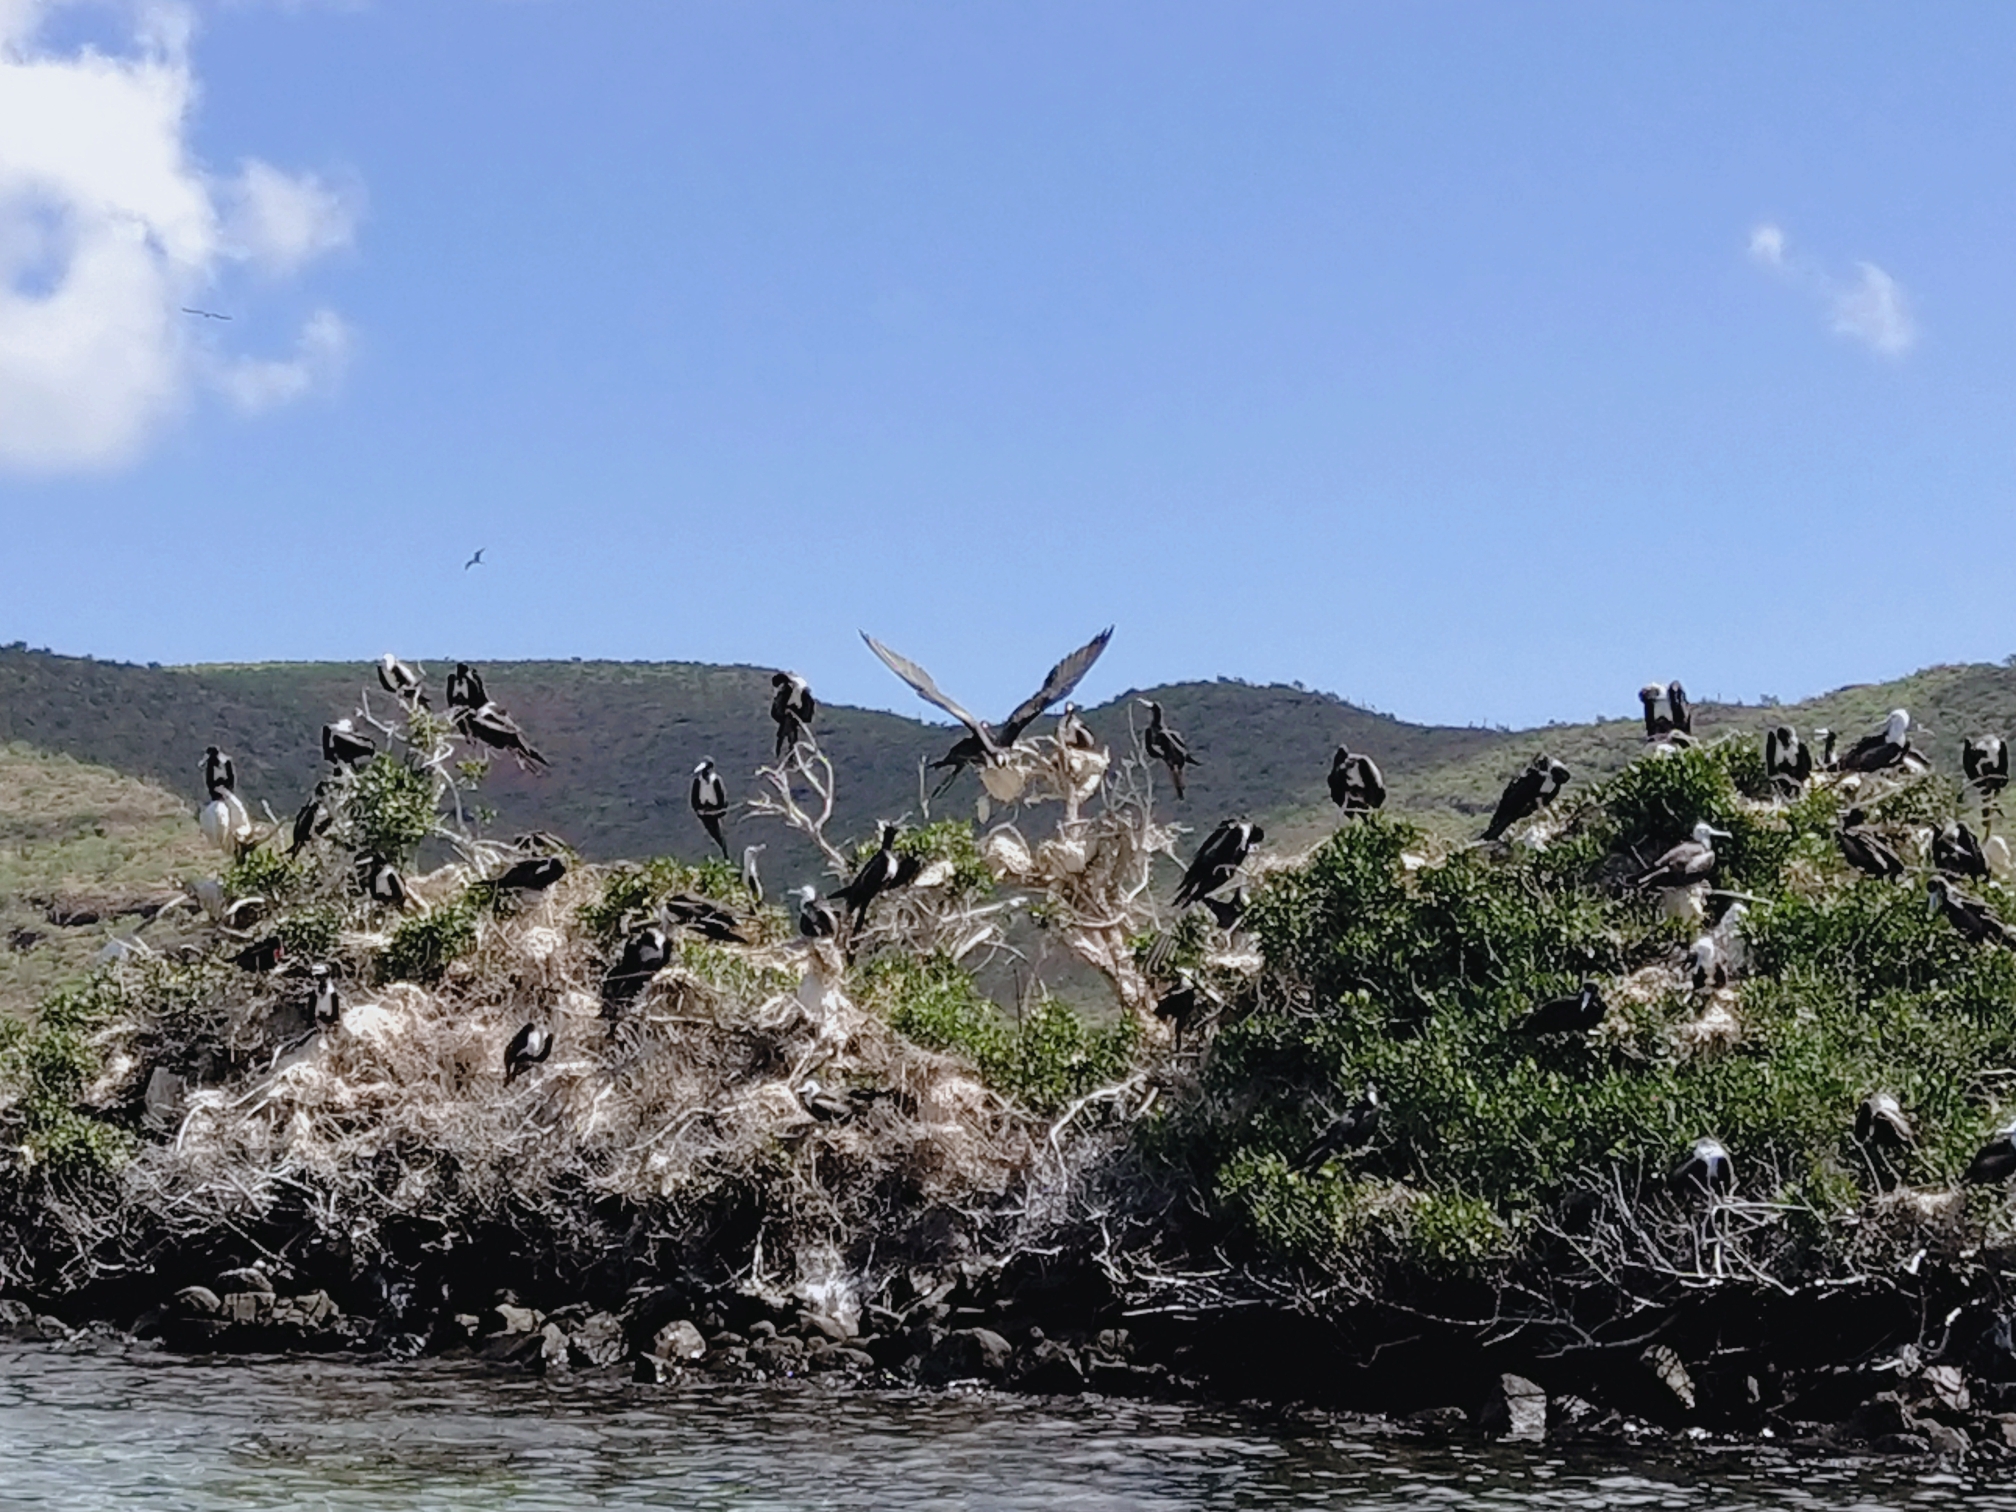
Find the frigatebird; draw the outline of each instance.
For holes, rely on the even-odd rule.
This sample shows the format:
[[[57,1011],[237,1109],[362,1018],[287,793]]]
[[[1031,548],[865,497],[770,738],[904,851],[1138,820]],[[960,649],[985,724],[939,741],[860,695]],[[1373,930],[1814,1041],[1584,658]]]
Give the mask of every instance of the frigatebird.
[[[670,960],[671,950],[669,938],[665,930],[656,925],[648,925],[627,940],[617,962],[605,977],[601,989],[604,1017],[613,1017],[617,1008],[634,1000],[651,980]]]
[[[521,729],[504,708],[492,702],[487,702],[476,708],[458,708],[454,722],[466,735],[491,748],[509,752],[522,771],[543,772],[549,764],[540,753],[529,745]]]
[[[1948,822],[1932,839],[1930,851],[1931,860],[1938,871],[1957,876],[1985,878],[1989,875],[1989,863],[1980,841],[1965,824],[1956,819]]]
[[[2006,787],[2009,779],[2009,749],[2000,736],[1984,734],[1968,738],[1963,744],[1962,761],[1963,773],[1967,782],[1981,793],[1984,799],[1996,796]]]
[[[839,917],[829,904],[820,898],[816,887],[808,885],[794,890],[790,895],[797,900],[796,918],[800,937],[810,940],[832,938],[838,933]]]
[[[359,766],[369,761],[376,755],[377,745],[370,737],[355,730],[352,719],[346,716],[322,728],[322,758],[332,766]]]
[[[1865,773],[1876,772],[1904,762],[1910,750],[1909,732],[1911,721],[1908,711],[1900,708],[1890,712],[1882,729],[1862,738],[1840,758],[1839,765],[1843,771]]]
[[[220,800],[226,792],[235,792],[235,765],[231,757],[214,744],[206,747],[203,768],[204,781],[210,800]]]
[[[812,742],[812,725],[816,711],[816,701],[805,678],[793,672],[777,671],[772,678],[774,692],[771,707],[771,716],[777,727],[774,758],[781,761],[787,752],[802,744]]]
[[[1375,1085],[1368,1083],[1361,1098],[1324,1128],[1303,1154],[1297,1166],[1304,1172],[1318,1168],[1331,1159],[1369,1144],[1376,1133],[1381,1119],[1381,1105]]]
[[[1362,814],[1382,807],[1386,797],[1386,789],[1380,769],[1368,755],[1351,752],[1341,743],[1336,749],[1327,780],[1329,792],[1334,804],[1347,814]]]
[[[1705,1136],[1694,1141],[1688,1156],[1674,1174],[1674,1184],[1684,1187],[1690,1186],[1711,1195],[1727,1192],[1734,1185],[1733,1163],[1725,1147],[1716,1139]]]
[[[389,694],[410,706],[430,709],[431,705],[424,689],[423,677],[419,670],[389,652],[382,654],[377,666],[377,676],[382,688]]]
[[[898,885],[903,859],[898,856],[894,848],[901,829],[896,823],[885,823],[882,828],[880,847],[861,865],[849,884],[827,895],[833,900],[845,902],[849,911],[849,932],[860,928],[870,905],[876,897]]]
[[[1483,835],[1485,841],[1498,840],[1510,826],[1536,813],[1540,807],[1550,804],[1572,776],[1566,765],[1542,752],[1505,787],[1490,823]]]
[[[1149,710],[1149,725],[1142,738],[1143,750],[1149,759],[1161,761],[1169,771],[1176,796],[1180,801],[1185,795],[1185,768],[1198,763],[1181,734],[1167,724],[1162,705],[1153,699],[1142,698],[1137,701]]]
[[[1539,1003],[1515,1028],[1516,1033],[1531,1035],[1581,1033],[1594,1028],[1604,1020],[1608,1008],[1594,983],[1584,983],[1576,994]]]
[[[1813,769],[1812,751],[1798,736],[1795,728],[1788,724],[1780,724],[1767,733],[1765,743],[1765,764],[1767,777],[1781,796],[1794,799],[1800,794]]]
[[[1717,829],[1704,820],[1694,824],[1690,838],[1675,845],[1661,855],[1651,868],[1635,880],[1639,886],[1663,889],[1685,888],[1706,879],[1713,871],[1717,860],[1713,844],[1715,838],[1731,839],[1729,832]]]
[[[1264,840],[1264,831],[1259,825],[1227,819],[1221,822],[1204,841],[1186,871],[1174,899],[1175,907],[1182,908],[1221,888],[1229,882],[1257,844]]]
[[[487,695],[480,673],[466,662],[458,662],[447,683],[446,696],[451,709],[478,709],[488,702]]]
[[[1644,714],[1645,736],[1648,741],[1675,735],[1691,736],[1691,709],[1681,684],[1676,680],[1662,686],[1654,682],[1642,688],[1640,694]]]
[[[724,860],[728,858],[729,852],[722,825],[729,806],[725,785],[711,758],[704,758],[694,769],[689,791],[689,802],[691,809],[718,847]]]
[[[1861,807],[1851,807],[1842,817],[1836,836],[1838,845],[1844,857],[1852,867],[1866,875],[1883,879],[1893,879],[1901,875],[1905,869],[1902,859],[1890,845],[1865,826],[1866,815]]]
[[[505,1079],[507,1086],[532,1066],[545,1061],[552,1053],[554,1038],[551,1029],[529,1021],[515,1033],[505,1050]]]
[[[2002,1129],[1975,1154],[1960,1180],[1966,1184],[1993,1184],[2003,1182],[2016,1172],[2016,1124]]]
[[[949,773],[938,789],[941,793],[962,770],[994,760],[1014,744],[1026,728],[1051,707],[1068,697],[1106,648],[1114,629],[1110,626],[1053,666],[1037,691],[1017,706],[997,727],[975,717],[941,691],[926,669],[861,632],[870,649],[923,699],[945,711],[969,730],[942,758],[932,764],[932,770],[945,770]]]
[[[1985,901],[1963,892],[1942,875],[1935,874],[1928,880],[1928,913],[1942,913],[1953,927],[1965,938],[1975,944],[1989,943],[2012,944],[2010,929]]]

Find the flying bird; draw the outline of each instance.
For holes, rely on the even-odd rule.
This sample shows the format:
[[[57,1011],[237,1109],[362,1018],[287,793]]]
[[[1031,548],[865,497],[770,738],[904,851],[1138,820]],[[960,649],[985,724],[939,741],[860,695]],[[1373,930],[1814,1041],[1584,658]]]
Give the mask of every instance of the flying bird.
[[[1181,908],[1218,890],[1228,883],[1256,846],[1264,839],[1264,831],[1259,825],[1227,819],[1221,822],[1203,842],[1184,875],[1174,899],[1175,906]]]
[[[478,709],[488,702],[487,694],[480,674],[467,662],[458,662],[454,671],[448,679],[446,691],[448,703],[451,709]]]
[[[774,690],[771,707],[771,716],[777,727],[774,759],[781,761],[787,752],[802,744],[812,744],[812,726],[816,711],[816,701],[805,678],[793,672],[777,671],[771,679]]]
[[[529,1021],[517,1031],[506,1047],[504,1059],[506,1086],[534,1065],[544,1062],[552,1053],[554,1038],[551,1029]]]
[[[1351,752],[1341,743],[1336,749],[1328,776],[1328,789],[1334,804],[1347,814],[1363,814],[1382,807],[1386,797],[1386,789],[1380,769],[1369,756]]]
[[[829,894],[830,899],[845,902],[849,911],[849,933],[861,926],[869,906],[876,897],[898,885],[902,859],[897,854],[894,847],[901,828],[893,823],[884,823],[880,846],[862,865],[848,885]]]
[[[543,772],[550,763],[527,742],[523,732],[506,710],[494,703],[487,702],[475,709],[458,708],[456,724],[466,735],[491,748],[510,752],[521,771]]]
[[[1859,807],[1851,807],[1843,816],[1836,836],[1838,845],[1844,857],[1852,867],[1868,876],[1884,879],[1895,879],[1906,870],[1902,859],[1890,845],[1865,826],[1866,813]]]
[[[232,315],[191,307],[179,307],[182,313],[193,315],[212,320],[229,321],[233,319]]]
[[[1039,689],[1020,704],[996,727],[976,718],[942,692],[926,669],[863,633],[871,650],[924,700],[936,706],[967,727],[969,733],[954,744],[944,757],[931,764],[934,770],[948,770],[948,775],[937,791],[941,792],[962,770],[995,759],[1018,740],[1026,728],[1051,707],[1068,697],[1106,648],[1113,631],[1110,626],[1053,666]]]
[[[1663,889],[1685,888],[1706,879],[1714,869],[1717,859],[1713,844],[1715,838],[1730,839],[1730,833],[1715,828],[1704,820],[1696,823],[1688,840],[1680,842],[1661,855],[1651,868],[1635,880],[1639,886]]]
[[[1515,1032],[1528,1035],[1583,1033],[1600,1025],[1607,1012],[1607,1006],[1594,983],[1584,983],[1576,994],[1539,1003],[1515,1028]]]
[[[1550,805],[1571,777],[1570,769],[1542,752],[1508,783],[1502,794],[1491,821],[1483,836],[1486,841],[1498,840],[1510,826],[1536,813],[1542,806]]]
[[[1643,709],[1646,740],[1651,741],[1675,735],[1691,736],[1691,709],[1681,684],[1676,680],[1664,686],[1654,683],[1646,685],[1639,691]]]
[[[1169,771],[1176,796],[1180,801],[1185,795],[1185,768],[1199,763],[1190,752],[1182,735],[1166,723],[1163,706],[1155,700],[1142,698],[1136,701],[1149,710],[1149,725],[1142,738],[1143,751],[1149,759],[1162,762]]]
[[[1871,773],[1904,763],[1911,750],[1909,736],[1911,718],[1908,711],[1900,708],[1890,712],[1882,729],[1862,738],[1841,757],[1839,763],[1841,769],[1848,772]]]
[[[476,566],[484,564],[483,558],[487,548],[479,548],[465,564],[464,569],[466,571]]]
[[[711,758],[705,758],[694,768],[689,790],[690,808],[718,847],[724,860],[730,856],[722,824],[729,807],[725,785]]]
[[[1795,728],[1788,724],[1780,724],[1767,733],[1765,743],[1765,763],[1767,776],[1778,793],[1785,798],[1797,798],[1813,770],[1812,751],[1798,736]]]
[[[1323,1129],[1303,1154],[1297,1166],[1305,1172],[1317,1169],[1331,1159],[1369,1144],[1376,1133],[1380,1122],[1382,1109],[1376,1086],[1368,1083],[1360,1099]]]
[[[355,767],[368,762],[376,755],[377,747],[371,737],[355,730],[352,720],[346,716],[322,728],[322,757],[328,765]]]
[[[404,662],[388,651],[380,659],[377,666],[377,676],[383,690],[407,705],[430,709],[430,703],[424,690],[422,674],[411,665]]]

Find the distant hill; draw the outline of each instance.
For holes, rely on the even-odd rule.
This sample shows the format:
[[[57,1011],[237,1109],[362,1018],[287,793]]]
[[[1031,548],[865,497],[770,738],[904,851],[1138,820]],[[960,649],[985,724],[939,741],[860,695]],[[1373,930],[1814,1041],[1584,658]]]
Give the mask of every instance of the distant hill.
[[[771,749],[769,669],[689,663],[486,662],[485,681],[554,763],[550,774],[533,778],[499,762],[486,791],[502,834],[540,827],[560,833],[593,860],[659,854],[700,857],[706,844],[685,803],[691,767],[711,754],[741,797]],[[1540,748],[1554,753],[1585,782],[1616,770],[1640,750],[1634,689],[1619,690],[1620,720],[1517,731],[1410,724],[1304,688],[1218,680],[1150,689],[1200,757],[1184,804],[1160,788],[1161,811],[1202,830],[1228,814],[1263,819],[1289,845],[1313,840],[1335,822],[1324,788],[1331,751],[1341,741],[1381,762],[1394,806],[1449,835],[1479,829],[1505,780]],[[65,657],[18,647],[0,649],[0,737],[151,780],[196,806],[202,748],[215,740],[235,753],[246,798],[289,815],[318,776],[320,725],[354,708],[362,689],[384,707],[371,664],[287,663],[166,668]],[[1978,728],[2016,733],[2016,668],[1969,664],[1931,668],[1891,683],[1853,686],[1789,706],[1706,705],[1696,716],[1699,733],[1758,732],[1777,719],[1834,726],[1850,741],[1898,704],[1914,710],[1922,747],[1943,769],[1956,769],[1960,739]],[[864,836],[878,818],[920,812],[918,766],[951,744],[949,728],[877,711],[822,706],[816,734],[840,774],[837,833]],[[731,818],[730,841],[767,840],[772,882],[782,886],[811,859],[774,826]],[[1133,691],[1085,715],[1104,739],[1121,743],[1140,714]],[[966,776],[935,812],[968,814],[978,786]],[[449,662],[428,662],[437,695]]]

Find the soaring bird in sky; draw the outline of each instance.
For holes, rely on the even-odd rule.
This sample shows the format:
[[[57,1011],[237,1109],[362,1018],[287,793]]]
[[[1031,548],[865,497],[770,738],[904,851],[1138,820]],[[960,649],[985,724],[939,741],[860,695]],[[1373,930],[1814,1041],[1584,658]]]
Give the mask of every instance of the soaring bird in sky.
[[[949,771],[938,791],[942,791],[963,770],[996,758],[1019,738],[1028,725],[1057,703],[1068,698],[1104,650],[1113,632],[1110,626],[1052,667],[1040,688],[1021,703],[997,727],[975,717],[940,690],[926,669],[862,632],[870,649],[923,699],[945,711],[969,730],[941,759],[933,763],[933,769]]]
[[[476,566],[484,564],[483,559],[486,548],[479,548],[465,564],[464,570],[466,571]]]

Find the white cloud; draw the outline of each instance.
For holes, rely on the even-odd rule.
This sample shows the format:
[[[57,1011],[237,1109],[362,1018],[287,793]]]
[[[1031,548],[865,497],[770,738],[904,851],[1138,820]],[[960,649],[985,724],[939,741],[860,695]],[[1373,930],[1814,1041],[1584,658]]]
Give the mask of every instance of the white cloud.
[[[1825,307],[1831,331],[1859,340],[1881,355],[1898,356],[1915,344],[1919,333],[1906,292],[1890,274],[1871,262],[1858,262],[1856,278],[1844,281],[1809,259],[1793,256],[1785,232],[1775,224],[1764,223],[1752,228],[1748,243],[1749,256]]]
[[[1753,229],[1749,243],[1749,252],[1754,259],[1768,266],[1777,267],[1783,265],[1785,254],[1785,237],[1781,229],[1775,225],[1765,223]]]
[[[114,56],[88,47],[60,54],[37,46],[39,22],[66,0],[0,0],[0,468],[52,472],[103,469],[132,462],[205,383],[248,412],[296,397],[339,372],[349,336],[329,311],[311,317],[293,357],[280,361],[220,357],[199,343],[183,305],[215,304],[206,292],[237,264],[280,278],[348,241],[355,219],[349,198],[312,176],[292,176],[252,159],[228,182],[211,177],[191,158],[186,137],[196,85],[189,60],[190,11],[166,0],[139,0],[132,10],[131,50]]]
[[[1892,277],[1872,263],[1859,263],[1859,281],[1835,294],[1832,306],[1832,328],[1839,333],[1854,336],[1880,352],[1891,356],[1905,351],[1916,341],[1917,329],[1903,291]]]

